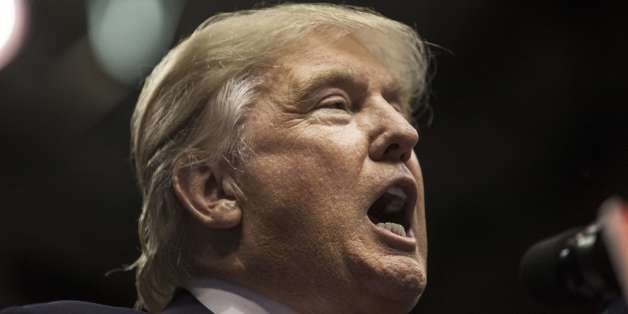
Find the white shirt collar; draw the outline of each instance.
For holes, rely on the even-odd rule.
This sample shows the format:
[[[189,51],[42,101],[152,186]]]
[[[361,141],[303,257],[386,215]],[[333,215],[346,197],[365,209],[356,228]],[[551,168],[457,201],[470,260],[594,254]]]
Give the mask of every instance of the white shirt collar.
[[[294,314],[295,312],[283,305],[268,299],[254,292],[221,280],[210,278],[193,278],[187,288],[198,301],[216,314]]]

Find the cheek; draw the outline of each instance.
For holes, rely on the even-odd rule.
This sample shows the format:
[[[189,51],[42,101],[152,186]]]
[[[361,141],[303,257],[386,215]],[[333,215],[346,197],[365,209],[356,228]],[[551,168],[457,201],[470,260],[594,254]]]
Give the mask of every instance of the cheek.
[[[270,134],[262,138],[258,137],[253,148],[253,157],[246,164],[246,171],[259,187],[267,188],[272,193],[291,194],[287,192],[314,193],[321,193],[327,190],[335,190],[350,183],[353,179],[357,179],[364,160],[364,155],[368,150],[365,144],[360,144],[360,135],[350,130],[308,126],[301,130],[287,130],[283,132],[267,132]]]
[[[247,204],[251,211],[263,216],[262,220],[274,223],[280,221],[284,223],[298,224],[300,228],[321,228],[321,225],[331,225],[343,222],[337,217],[354,212],[355,202],[351,198],[358,183],[366,149],[359,146],[359,138],[347,136],[340,132],[308,132],[296,135],[292,134],[271,136],[262,140],[258,140],[251,158],[245,164],[241,183],[243,191],[247,197]]]

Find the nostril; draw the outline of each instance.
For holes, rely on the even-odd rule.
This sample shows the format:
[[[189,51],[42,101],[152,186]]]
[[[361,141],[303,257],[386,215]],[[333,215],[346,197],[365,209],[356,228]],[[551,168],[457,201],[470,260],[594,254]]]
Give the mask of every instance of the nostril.
[[[388,145],[383,154],[382,158],[387,160],[396,162],[399,161],[406,162],[410,157],[410,152],[406,151],[399,143],[390,143],[392,144]]]
[[[372,159],[376,161],[401,162],[405,162],[409,160],[412,154],[412,150],[418,139],[418,134],[415,129],[410,129],[414,132],[405,132],[406,129],[401,130],[391,129],[375,135],[376,136],[372,141],[369,148],[369,154]]]
[[[391,143],[386,149],[384,153],[386,155],[388,155],[394,152],[399,149],[399,144],[395,143]]]

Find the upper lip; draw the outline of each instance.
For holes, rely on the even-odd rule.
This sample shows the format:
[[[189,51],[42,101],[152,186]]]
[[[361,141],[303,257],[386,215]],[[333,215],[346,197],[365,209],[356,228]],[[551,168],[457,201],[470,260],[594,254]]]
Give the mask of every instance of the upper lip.
[[[406,202],[404,208],[405,217],[408,224],[408,231],[413,229],[414,214],[417,201],[417,183],[412,177],[408,176],[401,176],[395,178],[391,180],[385,185],[383,185],[376,195],[371,201],[369,206],[366,210],[368,211],[379,198],[389,189],[393,187],[398,187],[403,190],[407,197]]]

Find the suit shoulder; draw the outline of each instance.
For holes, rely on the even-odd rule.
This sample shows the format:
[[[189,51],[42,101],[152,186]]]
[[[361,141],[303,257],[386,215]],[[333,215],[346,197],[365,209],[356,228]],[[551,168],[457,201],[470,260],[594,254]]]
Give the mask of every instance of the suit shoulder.
[[[110,306],[87,302],[79,301],[57,301],[53,302],[11,307],[0,311],[0,314],[81,314],[85,313],[102,314],[136,314],[141,312],[128,308]]]

